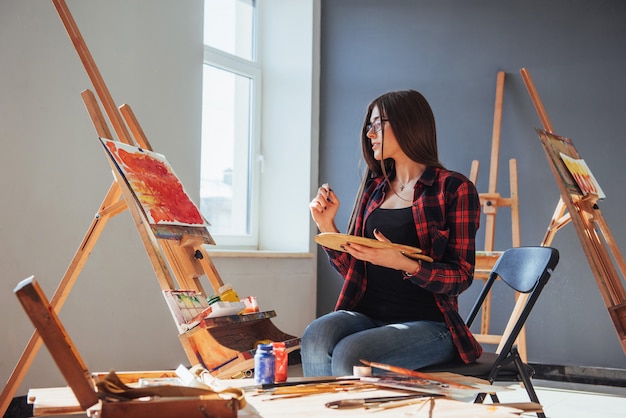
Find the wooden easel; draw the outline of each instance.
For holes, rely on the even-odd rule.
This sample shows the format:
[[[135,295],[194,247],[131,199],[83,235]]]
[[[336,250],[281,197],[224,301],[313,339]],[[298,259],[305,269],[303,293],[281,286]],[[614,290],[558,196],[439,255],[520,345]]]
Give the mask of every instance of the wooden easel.
[[[494,251],[494,245],[496,217],[499,207],[511,207],[512,247],[520,247],[520,233],[517,164],[516,159],[509,159],[510,187],[510,197],[506,198],[497,192],[498,161],[499,155],[505,73],[501,70],[497,76],[492,143],[488,192],[479,194],[482,210],[485,215],[485,242],[483,251],[477,251],[476,260],[475,278],[483,280],[487,279],[492,268],[502,251]],[[474,334],[478,342],[489,344],[500,344],[503,335],[489,334],[491,299],[489,295],[484,304],[481,316],[481,323],[480,334]],[[526,345],[525,332],[523,329],[518,338],[518,349],[523,360],[526,361]],[[479,161],[473,160],[469,178],[473,183],[477,184]]]
[[[559,229],[571,222],[574,226],[604,302],[618,335],[623,349],[626,354],[626,291],[624,287],[623,280],[626,275],[626,265],[617,245],[597,203],[597,196],[590,195],[584,196],[571,192],[566,186],[550,154],[550,150],[546,143],[550,136],[554,134],[553,128],[527,69],[522,68],[520,72],[543,126],[544,131],[540,133],[543,147],[560,191],[561,195],[541,245],[550,245],[554,236]]]
[[[223,283],[207,251],[207,244],[215,244],[206,227],[151,227],[135,199],[134,194],[118,171],[112,164],[115,180],[109,189],[78,249],[50,301],[50,305],[56,313],[60,311],[98,239],[109,219],[127,210],[132,216],[162,290],[181,289],[195,290],[206,295],[200,280],[205,274],[216,293]],[[288,353],[299,348],[299,338],[283,333],[270,320],[276,315],[273,310],[250,315],[208,319],[179,337],[191,365],[201,364],[218,377],[230,377],[253,367],[254,342],[265,339],[286,342]],[[95,89],[97,95],[119,141],[148,150],[152,148],[130,107],[125,104],[117,108],[103,79],[64,0],[51,0],[54,5]],[[0,414],[4,414],[40,347],[42,342],[36,329],[23,352],[0,396]],[[81,95],[98,136],[103,138],[116,139],[110,130],[92,90],[84,90]]]
[[[38,407],[40,399],[36,399],[36,404],[33,411],[34,415],[59,415],[65,413],[76,413],[89,410],[89,416],[105,418],[129,418],[156,417],[167,418],[173,416],[179,416],[203,418],[207,416],[227,418],[236,418],[238,410],[246,404],[243,391],[238,391],[221,394],[207,389],[182,388],[185,393],[176,390],[170,393],[161,393],[169,396],[158,397],[150,401],[131,399],[122,402],[105,398],[101,400],[96,389],[97,381],[103,379],[91,374],[69,336],[34,277],[30,277],[19,283],[15,290],[16,295],[41,337],[75,397],[76,405],[67,394],[63,397],[69,401],[62,407]],[[132,372],[133,377],[153,377],[155,373],[149,372],[145,374]],[[117,376],[124,384],[128,385],[126,373]],[[65,392],[61,389],[55,391],[58,397]],[[168,390],[162,386],[159,391]]]

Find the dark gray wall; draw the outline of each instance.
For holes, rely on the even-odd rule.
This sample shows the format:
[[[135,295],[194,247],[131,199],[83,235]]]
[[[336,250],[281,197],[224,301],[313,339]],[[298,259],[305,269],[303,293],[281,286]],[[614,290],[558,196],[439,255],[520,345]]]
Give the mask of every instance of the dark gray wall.
[[[446,167],[468,174],[472,160],[480,160],[479,192],[487,192],[497,71],[506,71],[498,192],[509,197],[509,158],[518,161],[522,245],[540,244],[560,195],[534,128],[542,127],[518,70],[528,68],[556,133],[572,138],[580,155],[587,161],[608,197],[600,206],[619,247],[626,251],[626,226],[623,221],[626,196],[623,191],[626,120],[626,23],[626,2],[619,0],[502,1],[331,0],[322,2],[321,42],[320,183],[329,182],[342,201],[337,226],[344,232],[360,176],[358,138],[365,110],[370,100],[385,91],[410,88],[420,91],[430,100],[438,123],[440,156]],[[561,262],[528,324],[528,358],[535,363],[626,368],[626,359],[572,224],[559,231],[551,244],[561,251]],[[318,315],[332,310],[342,281],[319,253]],[[496,249],[511,247],[511,210],[502,207],[497,216]],[[481,282],[477,282],[461,297],[461,308],[464,314],[473,302]],[[497,316],[499,305],[511,302],[501,297],[493,301],[495,332],[506,320]],[[484,245],[484,227],[477,241],[479,250]]]

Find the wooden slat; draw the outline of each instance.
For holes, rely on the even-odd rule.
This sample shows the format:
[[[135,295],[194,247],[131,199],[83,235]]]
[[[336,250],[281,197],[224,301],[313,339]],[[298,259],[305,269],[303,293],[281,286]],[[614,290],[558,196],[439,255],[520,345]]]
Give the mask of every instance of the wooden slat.
[[[20,282],[14,291],[23,307],[48,349],[51,355],[83,409],[87,409],[99,401],[89,372],[83,361],[53,309],[34,277],[31,277]]]
[[[131,132],[136,143],[142,148],[148,150],[153,150],[153,149],[149,141],[131,108],[128,104],[124,104],[119,107],[120,112],[129,128]]]
[[[492,144],[490,166],[490,170],[488,190],[489,193],[496,193],[497,187],[498,164],[501,133],[502,113],[504,90],[505,72],[499,71],[497,75],[496,90],[496,94],[494,108],[494,118],[492,136]]]
[[[27,397],[28,401],[33,407],[33,416],[43,416],[69,414],[76,414],[84,412],[70,387],[55,387],[51,388],[41,388],[29,389]]]
[[[543,128],[548,132],[553,132],[553,128],[550,120],[546,112],[540,97],[539,96],[533,81],[527,69],[523,68],[519,71],[525,84],[534,106],[542,124]]]
[[[115,139],[112,134],[106,122],[106,120],[103,116],[98,105],[97,100],[94,94],[91,90],[87,89],[81,92],[81,96],[97,133],[99,137],[101,137],[114,140]]]
[[[208,279],[212,286],[215,293],[218,293],[219,288],[224,284],[219,273],[216,268],[212,261],[208,252],[205,245],[203,244],[195,247],[195,251],[197,252],[199,256],[197,259],[202,266],[206,274]]]
[[[470,181],[476,185],[477,185],[479,166],[480,168],[480,162],[477,160],[473,160],[471,165],[469,177]]]
[[[194,249],[182,246],[178,243],[170,240],[161,240],[160,243],[165,255],[176,278],[180,289],[185,290],[195,290],[203,294],[205,297],[210,296],[206,294],[203,287],[197,278],[203,275],[203,271],[200,264],[194,261]]]
[[[141,417],[160,418],[182,417],[189,418],[236,418],[238,415],[238,401],[234,399],[204,399],[203,397],[191,398],[186,397],[184,398],[157,398],[147,402],[138,400],[125,402],[106,402],[102,404],[101,418],[137,418]]]

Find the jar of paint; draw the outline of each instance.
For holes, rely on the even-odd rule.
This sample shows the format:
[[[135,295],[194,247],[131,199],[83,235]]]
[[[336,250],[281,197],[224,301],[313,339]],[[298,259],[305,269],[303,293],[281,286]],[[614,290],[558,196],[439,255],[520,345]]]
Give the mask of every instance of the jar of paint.
[[[288,355],[286,351],[286,347],[284,342],[274,342],[272,343],[275,360],[275,375],[274,379],[276,383],[283,382],[287,381],[288,373]]]
[[[275,377],[275,359],[272,344],[259,344],[257,347],[254,358],[254,363],[255,367],[254,372],[254,380],[256,384],[273,384]]]

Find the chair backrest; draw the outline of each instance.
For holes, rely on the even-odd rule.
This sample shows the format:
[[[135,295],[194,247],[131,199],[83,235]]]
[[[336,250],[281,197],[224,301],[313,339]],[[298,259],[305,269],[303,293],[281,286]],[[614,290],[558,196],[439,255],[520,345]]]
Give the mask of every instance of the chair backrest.
[[[468,327],[472,324],[492,288],[495,281],[499,278],[517,292],[528,294],[519,300],[521,306],[513,319],[514,323],[506,328],[511,332],[505,332],[497,352],[505,357],[515,342],[519,334],[545,285],[551,276],[554,269],[559,261],[559,252],[554,248],[541,246],[513,247],[505,251],[496,262],[475,303],[467,319]]]
[[[555,248],[537,246],[535,247],[526,247],[512,248],[504,252],[494,266],[491,273],[498,276],[511,287],[515,290],[522,293],[528,293],[532,291],[543,278],[547,279],[550,275],[558,263],[559,259],[559,253]]]

